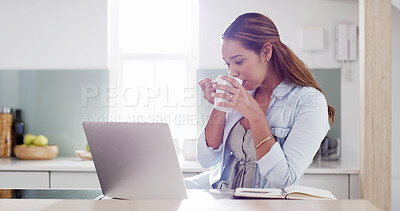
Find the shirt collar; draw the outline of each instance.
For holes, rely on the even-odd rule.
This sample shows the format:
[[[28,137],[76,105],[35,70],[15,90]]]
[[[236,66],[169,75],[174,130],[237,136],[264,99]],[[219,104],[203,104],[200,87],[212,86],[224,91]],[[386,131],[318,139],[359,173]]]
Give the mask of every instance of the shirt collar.
[[[297,85],[289,81],[289,79],[284,79],[273,91],[272,95],[274,95],[280,99],[290,92],[292,88],[296,86]],[[257,89],[253,89],[255,90],[250,90],[249,92],[253,98],[255,94]]]
[[[287,79],[284,79],[273,91],[272,95],[274,95],[278,98],[281,99],[291,91],[294,86],[295,88],[295,84],[291,82]]]

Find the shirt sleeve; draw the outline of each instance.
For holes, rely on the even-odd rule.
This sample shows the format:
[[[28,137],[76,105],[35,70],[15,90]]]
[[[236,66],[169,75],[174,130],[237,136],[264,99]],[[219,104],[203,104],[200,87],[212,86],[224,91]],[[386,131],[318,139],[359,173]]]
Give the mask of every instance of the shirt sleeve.
[[[216,164],[221,160],[222,156],[222,143],[217,150],[212,147],[208,147],[206,141],[205,132],[205,128],[203,128],[202,132],[201,132],[197,141],[197,148],[196,153],[197,159],[200,164],[203,168],[208,168],[215,165]]]
[[[267,182],[264,187],[284,188],[298,182],[310,164],[322,141],[325,136],[330,129],[328,117],[328,112],[326,99],[322,93],[317,91],[313,92],[305,93],[301,96],[299,103],[298,112],[296,116],[291,130],[282,146],[277,141],[272,147],[269,152],[257,161],[261,176],[265,178]]]

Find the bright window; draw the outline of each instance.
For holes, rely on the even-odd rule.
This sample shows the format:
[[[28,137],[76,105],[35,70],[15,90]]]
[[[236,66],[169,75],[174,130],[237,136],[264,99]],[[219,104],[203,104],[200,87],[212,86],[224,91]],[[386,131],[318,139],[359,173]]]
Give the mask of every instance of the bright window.
[[[146,53],[153,54],[174,54],[181,53],[185,54],[189,51],[190,45],[191,28],[193,21],[191,11],[191,3],[194,1],[182,0],[149,0],[143,1],[119,0],[119,39],[123,53],[135,53],[142,54]]]
[[[165,122],[169,123],[173,138],[192,138],[196,136],[196,108],[195,103],[196,99],[197,39],[197,0],[149,0],[143,1],[119,0],[113,12],[110,25],[112,44],[110,45],[111,51],[117,52],[110,61],[111,70],[110,81],[111,86],[116,88],[118,93],[118,106],[110,106],[109,112],[119,117],[118,121]]]

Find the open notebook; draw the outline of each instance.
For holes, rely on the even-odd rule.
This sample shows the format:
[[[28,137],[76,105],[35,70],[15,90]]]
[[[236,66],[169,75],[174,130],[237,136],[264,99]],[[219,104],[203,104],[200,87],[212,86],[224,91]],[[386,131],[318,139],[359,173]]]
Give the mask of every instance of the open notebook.
[[[266,188],[261,189],[259,188],[237,188],[234,193],[234,197],[243,198],[261,198],[282,199],[296,199],[319,200],[337,200],[335,196],[329,191],[310,187],[300,186],[291,186],[284,189]]]

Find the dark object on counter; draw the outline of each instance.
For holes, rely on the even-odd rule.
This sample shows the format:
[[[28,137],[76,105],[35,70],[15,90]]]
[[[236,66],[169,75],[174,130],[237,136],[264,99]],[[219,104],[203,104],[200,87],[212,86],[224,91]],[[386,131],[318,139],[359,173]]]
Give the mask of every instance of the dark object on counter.
[[[329,139],[328,144],[328,148],[331,149],[336,149],[338,146],[338,139]]]
[[[340,139],[338,138],[330,138],[326,136],[322,142],[320,147],[317,153],[314,158],[314,159],[321,160],[339,160],[340,156]]]
[[[21,109],[17,109],[16,112],[16,117],[13,124],[13,144],[12,149],[14,149],[15,145],[19,145],[23,144],[24,132],[25,126],[23,121],[22,120],[22,113]],[[13,152],[13,156],[15,156],[14,151]]]
[[[12,144],[12,118],[11,109],[8,107],[0,107],[0,157],[9,157],[11,156]]]
[[[321,144],[320,148],[321,152],[322,157],[323,156],[327,156],[328,155],[329,143],[329,139],[326,137],[325,137]]]

